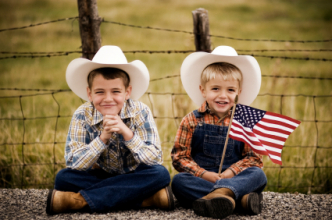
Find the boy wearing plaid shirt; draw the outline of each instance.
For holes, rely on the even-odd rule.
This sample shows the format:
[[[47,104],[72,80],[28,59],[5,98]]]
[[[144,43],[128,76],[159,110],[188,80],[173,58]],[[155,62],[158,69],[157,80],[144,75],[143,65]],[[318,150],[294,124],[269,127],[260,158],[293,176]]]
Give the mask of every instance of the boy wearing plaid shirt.
[[[230,119],[230,113],[237,94],[239,98],[239,103],[249,105],[257,96],[260,86],[260,69],[256,60],[250,56],[238,56],[233,48],[225,46],[219,46],[212,53],[198,52],[189,55],[184,61],[181,68],[181,79],[184,87],[190,97],[200,108],[190,113],[183,118],[177,133],[174,146],[171,154],[174,168],[181,173],[174,176],[172,183],[172,190],[181,205],[186,207],[193,208],[196,214],[203,216],[217,218],[224,218],[231,214],[235,208],[236,204],[251,214],[260,214],[262,207],[262,192],[266,185],[267,181],[265,174],[261,169],[263,165],[261,156],[253,152],[249,146],[239,141],[229,139],[221,174],[218,173]]]
[[[170,177],[167,169],[161,165],[162,161],[162,154],[158,132],[150,110],[146,105],[136,100],[144,94],[149,84],[149,74],[145,64],[138,60],[128,63],[121,49],[115,46],[104,46],[97,53],[92,61],[81,58],[73,60],[67,68],[66,78],[69,86],[80,98],[90,101],[83,104],[75,111],[70,124],[65,150],[66,168],[58,172],[55,181],[55,189],[49,191],[46,212],[50,214],[78,211],[103,212],[116,209],[129,209],[143,207],[155,207],[168,210],[174,208],[174,199],[169,185]]]

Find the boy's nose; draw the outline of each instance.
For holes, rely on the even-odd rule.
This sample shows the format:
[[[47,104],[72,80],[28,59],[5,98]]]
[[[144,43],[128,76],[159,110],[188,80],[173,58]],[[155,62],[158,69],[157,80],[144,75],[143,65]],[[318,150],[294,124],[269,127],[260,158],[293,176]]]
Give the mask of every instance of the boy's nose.
[[[226,91],[222,90],[221,89],[218,95],[220,97],[225,97],[226,95]]]
[[[108,101],[112,101],[113,98],[112,97],[111,93],[106,93],[105,100]]]

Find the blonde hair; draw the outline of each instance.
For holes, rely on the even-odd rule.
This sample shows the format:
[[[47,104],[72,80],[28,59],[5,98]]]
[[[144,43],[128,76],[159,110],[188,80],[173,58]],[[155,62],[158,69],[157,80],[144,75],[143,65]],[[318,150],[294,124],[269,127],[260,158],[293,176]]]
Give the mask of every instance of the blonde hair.
[[[201,78],[201,86],[205,86],[206,83],[212,79],[214,79],[218,76],[221,76],[225,81],[228,80],[237,80],[239,83],[239,87],[241,90],[242,84],[242,73],[239,68],[232,64],[224,62],[219,62],[217,63],[213,63],[209,65],[202,71]]]

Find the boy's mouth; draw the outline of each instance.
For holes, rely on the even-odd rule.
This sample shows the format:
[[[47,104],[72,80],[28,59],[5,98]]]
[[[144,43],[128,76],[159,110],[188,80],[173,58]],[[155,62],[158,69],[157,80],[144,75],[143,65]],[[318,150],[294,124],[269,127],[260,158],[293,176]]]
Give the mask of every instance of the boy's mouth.
[[[215,103],[222,105],[228,104],[228,102],[219,101],[218,103],[218,101]]]

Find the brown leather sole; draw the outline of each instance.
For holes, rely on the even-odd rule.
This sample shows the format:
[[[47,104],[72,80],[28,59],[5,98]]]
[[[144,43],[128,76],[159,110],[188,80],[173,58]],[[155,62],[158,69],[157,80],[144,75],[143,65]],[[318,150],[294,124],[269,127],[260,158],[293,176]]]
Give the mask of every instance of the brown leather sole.
[[[166,189],[166,191],[168,199],[168,209],[166,210],[174,210],[175,206],[175,202],[171,187],[169,186],[167,186]]]
[[[54,193],[55,195],[56,190],[54,189],[50,189],[48,195],[47,199],[46,212],[49,215],[51,215],[55,214],[52,209],[53,203]]]
[[[219,197],[208,200],[202,199],[197,199],[197,200],[193,202],[193,209],[195,213],[196,214],[200,216],[216,218],[221,219],[226,217],[232,214],[235,207],[234,206],[232,202],[228,199],[224,197]]]
[[[251,193],[249,193],[248,198],[247,204],[248,204],[249,213],[255,215],[260,214],[262,210],[263,193],[258,194],[254,192]]]

